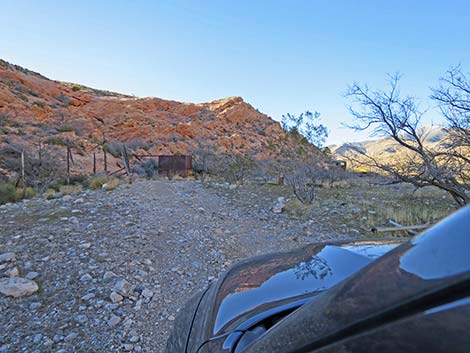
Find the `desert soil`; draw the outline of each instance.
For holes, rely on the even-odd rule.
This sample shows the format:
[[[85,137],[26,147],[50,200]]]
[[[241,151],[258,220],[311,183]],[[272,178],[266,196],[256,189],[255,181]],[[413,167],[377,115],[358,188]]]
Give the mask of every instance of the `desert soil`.
[[[37,199],[0,206],[0,254],[8,252],[15,254],[15,259],[3,263],[3,271],[18,271],[17,276],[34,278],[40,289],[32,295],[15,298],[0,295],[0,352],[110,352],[123,351],[146,352],[162,352],[170,329],[179,309],[192,294],[202,289],[236,261],[255,255],[297,247],[304,243],[340,237],[349,237],[347,233],[338,234],[313,220],[307,221],[293,218],[284,213],[276,214],[271,211],[277,201],[275,195],[255,193],[253,188],[231,188],[221,185],[204,186],[196,181],[146,181],[122,186],[111,192],[97,190],[51,200]]]

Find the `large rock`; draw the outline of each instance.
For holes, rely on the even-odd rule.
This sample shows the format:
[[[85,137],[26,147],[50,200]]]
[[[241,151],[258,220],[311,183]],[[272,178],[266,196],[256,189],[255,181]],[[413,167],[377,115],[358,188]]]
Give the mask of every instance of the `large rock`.
[[[7,252],[7,253],[0,254],[0,263],[13,261],[15,258],[15,254],[11,252]]]
[[[7,296],[17,297],[26,296],[30,295],[36,292],[39,288],[36,282],[25,278],[17,277],[10,278],[0,278],[0,293]]]

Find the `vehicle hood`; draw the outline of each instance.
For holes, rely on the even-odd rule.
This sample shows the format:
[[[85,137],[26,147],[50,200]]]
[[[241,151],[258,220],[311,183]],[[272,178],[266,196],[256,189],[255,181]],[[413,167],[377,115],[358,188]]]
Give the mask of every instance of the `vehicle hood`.
[[[333,286],[359,270],[393,248],[400,244],[400,240],[345,242],[314,244],[289,252],[273,254],[257,257],[238,264],[231,268],[219,282],[215,291],[212,314],[207,334],[217,336],[236,329],[245,328],[260,320],[263,316],[271,315],[276,311],[288,310],[304,304],[317,294]]]

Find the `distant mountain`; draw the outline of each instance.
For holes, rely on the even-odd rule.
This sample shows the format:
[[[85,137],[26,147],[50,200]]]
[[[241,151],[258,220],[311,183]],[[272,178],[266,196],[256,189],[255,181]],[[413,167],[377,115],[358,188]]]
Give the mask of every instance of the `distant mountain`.
[[[334,145],[329,147],[334,157],[338,159],[361,159],[361,154],[366,154],[378,159],[385,160],[395,158],[401,154],[406,153],[406,148],[400,145],[393,139],[389,137],[381,139],[351,143],[347,143],[340,145]],[[423,141],[425,145],[431,148],[437,147],[444,142],[448,135],[444,128],[436,126],[425,126],[420,132]]]

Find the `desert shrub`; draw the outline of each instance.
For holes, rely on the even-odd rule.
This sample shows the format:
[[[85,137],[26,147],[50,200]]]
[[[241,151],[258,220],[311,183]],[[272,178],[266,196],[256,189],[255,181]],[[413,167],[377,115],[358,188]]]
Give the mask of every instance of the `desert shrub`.
[[[88,186],[91,189],[100,189],[104,187],[107,190],[112,190],[116,188],[121,182],[118,178],[106,176],[96,176],[98,177],[94,177],[89,181]]]
[[[23,188],[16,188],[15,197],[16,195],[16,200],[18,201],[22,199],[28,199],[33,197],[36,195],[36,191],[31,187],[27,187]]]
[[[285,177],[287,185],[291,187],[294,194],[299,201],[304,204],[311,204],[314,200],[316,196],[316,189],[321,185],[318,181],[319,175],[321,172],[321,168],[313,163],[307,163],[295,162],[290,166],[290,171],[286,173]]]
[[[58,128],[59,133],[60,132],[70,132],[75,131],[74,127],[73,127],[70,125],[63,125]]]
[[[277,182],[282,174],[282,170],[279,161],[271,159],[267,159],[265,160],[259,160],[255,161],[254,167],[250,173],[254,180],[258,182],[266,183],[273,182],[273,181]]]
[[[36,101],[32,103],[34,104],[33,105],[37,106],[41,108],[44,108],[45,107],[45,103],[40,101]]]
[[[75,86],[72,86],[72,91],[77,92],[75,91],[80,91],[81,89],[81,87],[77,85],[73,85]]]
[[[0,148],[0,168],[14,172],[18,175],[21,175],[21,153],[24,152],[25,160],[25,172],[26,186],[31,186],[41,191],[46,189],[50,184],[59,179],[64,175],[64,170],[57,150],[48,146],[43,144],[39,145],[37,149],[32,149],[29,147],[14,143],[10,143]]]
[[[47,143],[53,145],[62,146],[66,146],[66,142],[65,139],[59,136],[51,136],[47,139]]]
[[[15,186],[9,183],[4,183],[0,184],[0,204],[2,204],[10,202],[15,202],[16,200],[16,190]]]
[[[134,139],[125,143],[125,146],[128,148],[133,150],[138,149],[142,149],[147,150],[151,148],[152,146],[152,145],[143,139],[139,138],[135,138],[137,139]]]
[[[197,141],[198,146],[191,151],[192,157],[192,167],[194,175],[202,181],[204,182],[205,179],[208,174],[216,174],[217,164],[217,156],[216,151],[214,145],[209,144],[202,141]]]
[[[78,194],[79,193],[83,190],[82,186],[79,184],[73,184],[69,185],[61,185],[59,188],[60,193],[64,195]]]
[[[96,176],[98,177],[94,177],[89,181],[88,186],[91,189],[100,189],[108,181],[108,177],[106,176]]]
[[[253,168],[255,164],[254,159],[250,155],[246,154],[234,154],[232,155],[227,155],[225,159],[227,163],[223,173],[224,178],[229,182],[234,183],[238,183],[243,184],[245,181],[249,173]]]
[[[107,181],[102,187],[103,187],[108,191],[113,190],[118,186],[119,186],[121,182],[120,179],[113,177],[109,177]]]
[[[0,183],[0,204],[11,202],[16,202],[26,198],[30,198],[35,197],[36,193],[34,189],[30,187],[21,188],[17,188],[11,183]]]
[[[57,194],[56,190],[49,188],[43,193],[43,197],[49,200],[56,198]]]
[[[10,124],[10,115],[7,113],[0,113],[0,126],[6,126]]]
[[[111,141],[104,144],[104,150],[109,153],[113,156],[117,158],[119,158],[121,155],[123,144],[117,141]]]
[[[148,159],[133,167],[133,172],[137,173],[138,175],[142,177],[151,178],[155,176],[155,174],[158,170],[158,164],[156,160],[152,159]]]
[[[70,104],[70,98],[66,96],[62,95],[59,96],[55,98],[60,102],[62,107],[68,107]]]

